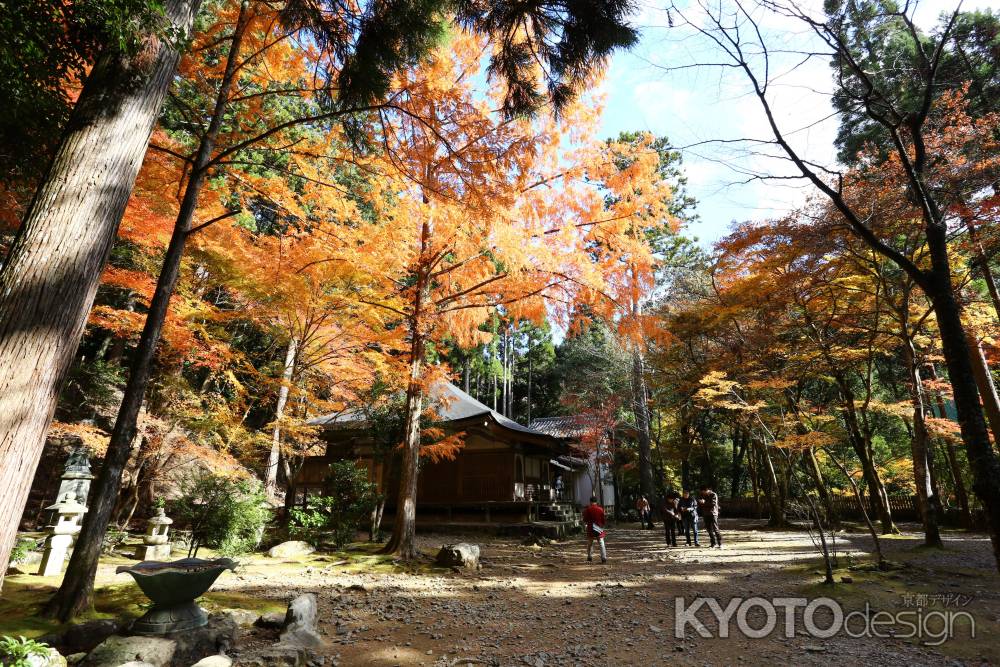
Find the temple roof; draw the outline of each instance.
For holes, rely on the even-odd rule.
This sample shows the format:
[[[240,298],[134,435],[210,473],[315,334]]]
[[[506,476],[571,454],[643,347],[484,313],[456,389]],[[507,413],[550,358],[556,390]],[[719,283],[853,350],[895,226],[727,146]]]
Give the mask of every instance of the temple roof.
[[[537,436],[553,436],[545,432],[528,427],[508,418],[479,401],[450,382],[438,382],[431,386],[429,393],[431,406],[437,415],[438,421],[443,423],[461,421],[481,416],[487,416],[502,427],[525,434]],[[354,408],[343,411],[314,418],[307,423],[311,425],[330,427],[359,428],[363,426],[365,419],[362,411]]]

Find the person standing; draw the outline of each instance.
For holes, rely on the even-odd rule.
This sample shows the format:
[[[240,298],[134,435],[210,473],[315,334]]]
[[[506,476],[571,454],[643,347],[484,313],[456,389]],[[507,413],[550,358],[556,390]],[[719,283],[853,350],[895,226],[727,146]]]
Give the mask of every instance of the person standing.
[[[636,504],[636,508],[643,528],[652,528],[653,526],[651,516],[651,507],[648,499],[644,496],[640,496]]]
[[[583,511],[582,516],[587,534],[587,561],[591,563],[593,545],[594,541],[598,542],[602,563],[607,563],[607,558],[605,542],[605,513],[603,509],[597,502],[596,496],[590,496],[590,503]]]
[[[557,474],[555,478],[554,485],[555,492],[556,496],[556,500],[561,501],[563,500],[563,493],[564,483],[563,478],[561,474]]]
[[[703,485],[700,490],[700,497],[699,504],[701,505],[702,515],[705,520],[705,527],[709,534],[710,538],[710,548],[715,547],[722,549],[722,540],[718,525],[720,508],[718,495],[707,485]]]
[[[661,510],[661,513],[664,524],[665,538],[667,546],[673,547],[677,547],[677,529],[681,518],[680,513],[679,500],[676,493],[670,493],[665,496]]]
[[[682,529],[688,546],[692,546],[692,532],[693,534],[693,546],[700,547],[699,541],[698,524],[698,502],[691,494],[690,490],[683,490],[683,496],[679,501],[679,507],[682,523]]]

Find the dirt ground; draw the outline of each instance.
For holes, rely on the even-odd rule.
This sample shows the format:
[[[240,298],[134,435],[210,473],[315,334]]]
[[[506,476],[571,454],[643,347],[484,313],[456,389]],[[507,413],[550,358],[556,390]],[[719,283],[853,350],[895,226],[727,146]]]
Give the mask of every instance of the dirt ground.
[[[858,532],[838,536],[839,566],[835,587],[821,585],[820,560],[807,533],[766,531],[760,523],[722,520],[725,549],[666,548],[661,532],[630,525],[611,526],[608,536],[609,564],[586,563],[583,537],[543,546],[526,546],[514,538],[430,534],[418,536],[423,551],[433,554],[441,544],[460,540],[478,543],[482,548],[483,568],[475,573],[423,568],[407,572],[398,567],[366,572],[313,556],[295,568],[252,563],[235,576],[221,578],[215,589],[279,601],[304,591],[318,595],[326,665],[700,665],[786,664],[793,665],[1000,665],[1000,578],[994,571],[987,537],[948,531],[945,550],[925,550],[912,530],[883,540],[886,556],[899,566],[888,573],[865,569],[871,539]],[[968,623],[955,621],[955,636],[934,647],[918,639],[834,636],[824,640],[804,633],[801,607],[796,611],[796,636],[785,637],[783,621],[767,638],[748,638],[732,623],[729,638],[718,638],[718,625],[706,606],[697,616],[714,637],[702,638],[688,625],[685,638],[675,638],[675,598],[681,596],[687,605],[700,596],[716,597],[723,609],[731,598],[830,597],[842,603],[846,612],[867,607],[874,612],[968,612],[976,622],[976,637],[971,639]],[[254,630],[245,640],[244,650],[271,639],[264,630]],[[758,607],[747,614],[752,627],[762,627],[768,619]],[[816,625],[826,628],[822,612],[816,615]]]

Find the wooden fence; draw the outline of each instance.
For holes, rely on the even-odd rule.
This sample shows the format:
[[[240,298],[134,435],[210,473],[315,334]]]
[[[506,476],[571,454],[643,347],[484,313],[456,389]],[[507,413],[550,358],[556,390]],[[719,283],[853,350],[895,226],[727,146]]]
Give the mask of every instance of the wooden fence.
[[[769,518],[769,506],[764,498],[758,505],[753,498],[742,498],[732,499],[720,498],[721,516],[740,518]],[[920,516],[916,496],[889,496],[889,505],[894,521],[920,521]],[[840,518],[862,521],[863,517],[860,505],[855,497],[837,497],[832,500],[833,508]],[[877,521],[877,517],[869,506],[869,515],[873,521]]]

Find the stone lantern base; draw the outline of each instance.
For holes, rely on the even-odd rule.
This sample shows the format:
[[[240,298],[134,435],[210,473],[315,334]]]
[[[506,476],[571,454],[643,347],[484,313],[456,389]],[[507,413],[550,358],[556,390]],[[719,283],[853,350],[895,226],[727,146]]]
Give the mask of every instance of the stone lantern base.
[[[136,558],[143,561],[156,560],[163,560],[169,558],[171,551],[171,545],[168,543],[155,545],[145,544],[139,546],[136,551]]]

